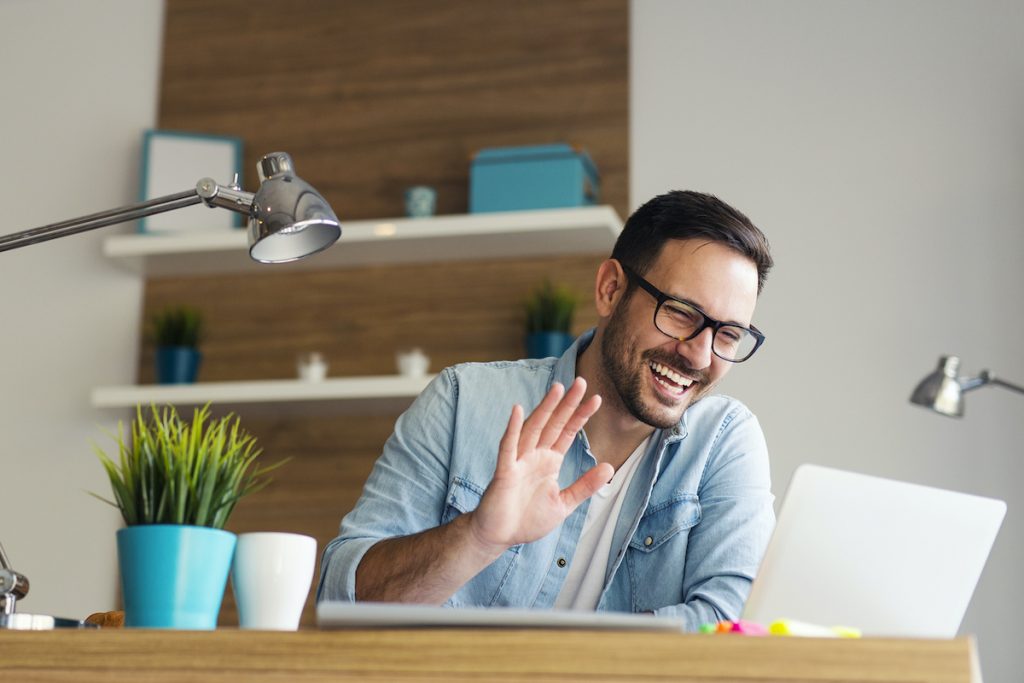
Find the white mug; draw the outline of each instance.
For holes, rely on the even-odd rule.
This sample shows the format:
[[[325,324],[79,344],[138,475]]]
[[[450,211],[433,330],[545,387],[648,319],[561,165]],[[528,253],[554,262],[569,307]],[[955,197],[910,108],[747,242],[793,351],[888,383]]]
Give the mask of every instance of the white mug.
[[[322,355],[319,352],[301,353],[297,362],[297,367],[299,379],[311,382],[317,382],[322,381],[326,378],[327,372],[327,365]]]
[[[302,612],[311,586],[316,558],[317,544],[314,538],[299,534],[270,532],[239,534],[231,571],[232,587],[237,606],[241,629],[284,630],[297,630]]]
[[[409,377],[422,377],[427,373],[430,363],[430,358],[419,348],[413,348],[407,351],[401,351],[396,354],[396,363],[399,374]]]

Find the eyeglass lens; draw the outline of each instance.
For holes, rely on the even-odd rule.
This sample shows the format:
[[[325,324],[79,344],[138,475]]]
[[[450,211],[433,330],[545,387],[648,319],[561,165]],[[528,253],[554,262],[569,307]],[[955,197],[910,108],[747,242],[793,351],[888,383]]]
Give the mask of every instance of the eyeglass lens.
[[[677,339],[684,340],[691,336],[704,325],[705,317],[696,309],[680,302],[668,300],[662,303],[655,316],[655,324],[661,332]],[[714,331],[712,347],[715,354],[727,360],[744,360],[752,353],[758,341],[747,329],[732,324],[724,324]]]

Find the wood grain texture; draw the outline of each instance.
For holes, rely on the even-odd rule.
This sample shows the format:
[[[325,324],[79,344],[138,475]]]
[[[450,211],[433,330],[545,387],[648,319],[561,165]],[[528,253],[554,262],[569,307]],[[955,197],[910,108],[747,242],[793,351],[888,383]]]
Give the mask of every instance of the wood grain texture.
[[[577,333],[597,322],[592,296],[596,270],[605,255],[548,259],[496,259],[479,261],[276,273],[272,267],[259,274],[245,274],[153,279],[147,282],[144,301],[146,316],[168,305],[187,304],[200,309],[206,321],[200,381],[295,378],[298,353],[319,350],[329,362],[329,376],[387,375],[396,372],[395,352],[417,346],[430,356],[434,370],[457,362],[482,361],[523,357],[524,299],[547,277],[573,291],[580,303],[574,325]],[[140,382],[154,381],[153,348],[144,343],[139,370]]]
[[[173,681],[284,681],[391,680],[414,681],[470,680],[505,681],[709,681],[850,683],[865,681],[897,683],[981,683],[973,668],[976,658],[973,640],[938,640],[828,639],[682,635],[658,633],[521,630],[446,630],[300,631],[296,633],[247,632],[224,629],[213,632],[171,632],[128,629],[90,632],[0,632],[0,681],[77,682],[83,680],[146,683]]]
[[[278,149],[292,153],[298,173],[323,193],[343,220],[403,215],[403,189],[421,183],[438,189],[438,213],[466,212],[469,159],[479,148],[564,141],[587,149],[601,171],[604,201],[626,216],[628,177],[628,5],[626,0],[529,0],[505,1],[421,0],[293,0],[289,2],[222,0],[214,5],[198,0],[169,0],[167,7],[159,121],[161,127],[241,136],[246,144],[244,172],[250,180],[259,156]]]
[[[601,171],[603,200],[624,216],[628,208],[628,0],[478,0],[373,0],[220,1],[167,0],[159,118],[161,128],[240,136],[246,145],[243,186],[255,190],[254,166],[259,155],[282,149],[292,154],[298,174],[321,191],[343,221],[403,215],[403,189],[419,183],[438,189],[438,214],[466,212],[470,157],[478,148],[565,141],[587,149]],[[146,283],[144,318],[168,304],[192,304],[202,309],[208,323],[200,381],[292,378],[298,353],[317,350],[326,355],[331,376],[391,374],[396,350],[419,346],[431,357],[433,370],[459,362],[517,358],[523,355],[522,300],[547,276],[577,292],[583,304],[575,324],[577,333],[597,322],[592,302],[593,274],[604,255],[510,261],[498,254],[478,262],[298,272],[268,268],[266,273],[156,279]],[[228,527],[233,531],[281,530],[314,535],[322,548],[336,534],[339,520],[353,506],[396,417],[292,416],[244,421],[261,442],[270,461],[292,458],[267,489],[239,504]],[[154,381],[152,346],[140,336],[139,382]],[[222,611],[221,624],[237,624],[230,589]],[[314,623],[311,595],[302,623]]]

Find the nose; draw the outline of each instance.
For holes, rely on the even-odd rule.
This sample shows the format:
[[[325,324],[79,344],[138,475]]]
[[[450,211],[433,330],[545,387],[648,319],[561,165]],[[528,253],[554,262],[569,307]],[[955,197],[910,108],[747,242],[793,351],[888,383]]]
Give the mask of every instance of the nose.
[[[689,367],[696,370],[702,370],[710,366],[713,354],[712,349],[714,329],[706,328],[692,339],[678,342],[676,350],[687,362]]]

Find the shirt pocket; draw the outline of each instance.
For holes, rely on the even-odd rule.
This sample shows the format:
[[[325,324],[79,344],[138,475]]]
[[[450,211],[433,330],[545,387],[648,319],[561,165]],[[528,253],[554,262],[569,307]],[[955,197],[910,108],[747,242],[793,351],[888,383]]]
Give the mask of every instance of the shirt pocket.
[[[464,478],[456,477],[450,485],[440,523],[443,525],[448,523],[460,515],[475,510],[479,505],[485,489]],[[506,552],[518,555],[524,546],[520,544],[509,548]]]
[[[655,551],[678,534],[695,526],[701,520],[701,508],[698,495],[690,493],[680,493],[668,500],[648,509],[642,518],[630,542],[630,547],[643,553],[649,553]]]
[[[518,560],[522,545],[517,545],[508,549],[498,558],[460,588],[445,604],[453,607],[470,606],[493,606],[505,603],[503,593],[518,564]],[[450,485],[441,519],[441,524],[446,524],[460,515],[474,510],[478,507],[483,494],[484,488],[457,476]]]
[[[444,508],[440,522],[445,525],[461,514],[473,511],[478,507],[483,494],[483,488],[461,477],[457,477],[452,481],[447,494]]]

